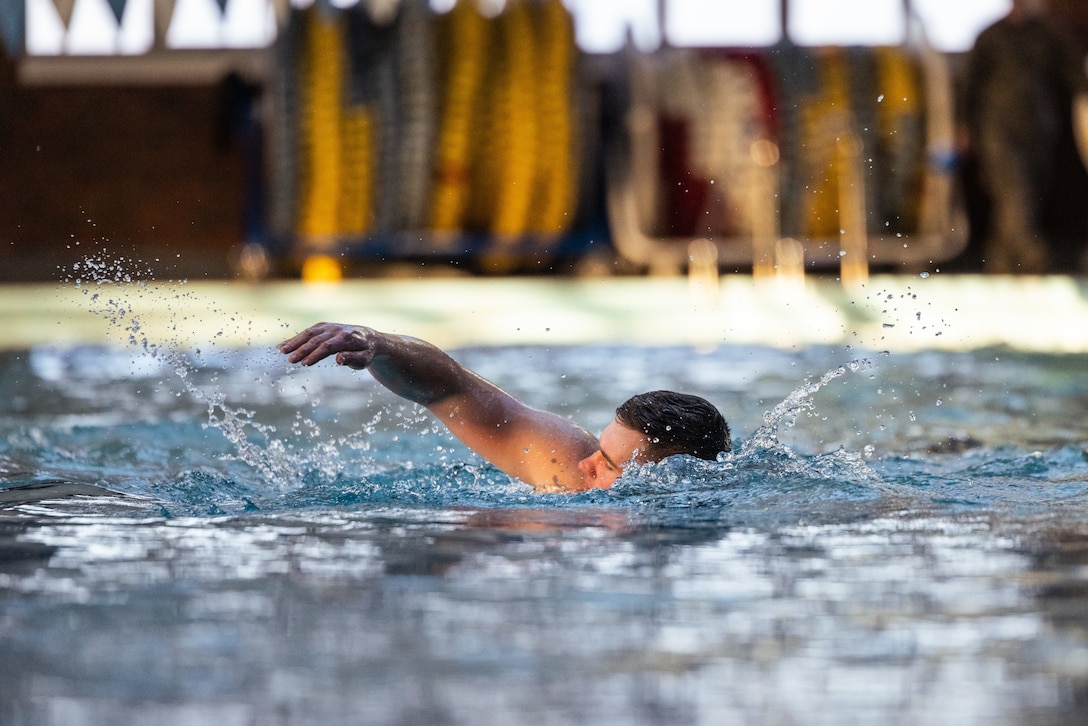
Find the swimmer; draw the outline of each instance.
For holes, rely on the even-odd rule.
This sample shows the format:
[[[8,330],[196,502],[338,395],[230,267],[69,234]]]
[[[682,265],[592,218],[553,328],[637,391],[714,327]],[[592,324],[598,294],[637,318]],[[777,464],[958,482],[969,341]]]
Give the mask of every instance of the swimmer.
[[[636,395],[617,408],[615,419],[603,429],[600,439],[562,416],[530,407],[456,361],[432,344],[415,338],[378,332],[367,327],[320,322],[279,345],[290,362],[310,366],[333,355],[337,364],[358,370],[368,369],[374,378],[395,394],[425,407],[468,447],[507,474],[543,491],[576,491],[610,487],[628,466],[655,462],[680,453],[711,461],[731,448],[728,425],[718,409],[701,397],[668,391],[655,391]]]

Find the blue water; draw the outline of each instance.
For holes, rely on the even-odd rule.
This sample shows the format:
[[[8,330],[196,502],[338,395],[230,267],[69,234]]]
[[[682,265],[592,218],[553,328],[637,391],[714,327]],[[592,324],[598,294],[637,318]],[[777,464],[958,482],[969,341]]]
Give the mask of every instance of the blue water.
[[[376,503],[437,506],[538,504],[551,507],[589,504],[643,509],[649,504],[733,509],[766,498],[798,496],[804,505],[901,496],[911,500],[1029,508],[1083,494],[1088,388],[1088,358],[991,351],[960,353],[868,354],[828,347],[791,353],[747,346],[697,353],[682,348],[576,347],[467,349],[454,355],[515,394],[600,430],[611,418],[614,405],[646,382],[706,395],[726,410],[735,434],[734,453],[708,464],[681,459],[631,472],[614,490],[577,495],[539,495],[476,459],[420,408],[395,398],[363,374],[329,365],[305,371],[288,367],[271,348],[181,354],[108,347],[45,347],[3,354],[0,387],[10,393],[0,405],[3,420],[0,468],[8,485],[67,479],[154,499],[167,516],[198,515]]]
[[[674,388],[704,395],[722,407],[736,435],[734,453],[715,463],[676,459],[628,473],[613,489],[572,496],[536,493],[472,456],[419,409],[392,397],[366,376],[329,365],[292,369],[270,347],[179,349],[136,339],[130,345],[44,347],[0,353],[0,493],[43,492],[0,504],[0,724],[363,724],[1081,723],[1088,704],[1088,358],[1007,351],[891,353],[828,346],[790,350],[724,345],[712,350],[611,346],[470,348],[454,356],[522,398],[601,430],[618,402],[645,388]]]

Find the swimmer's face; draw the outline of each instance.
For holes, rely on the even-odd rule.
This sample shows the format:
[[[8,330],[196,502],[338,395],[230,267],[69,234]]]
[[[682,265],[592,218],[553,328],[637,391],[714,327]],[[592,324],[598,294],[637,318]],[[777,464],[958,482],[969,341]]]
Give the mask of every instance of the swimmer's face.
[[[600,437],[600,445],[598,450],[578,463],[579,469],[583,474],[584,482],[587,488],[606,488],[612,485],[621,475],[625,466],[632,463],[642,463],[640,454],[646,451],[648,442],[644,435],[614,420],[603,431]]]

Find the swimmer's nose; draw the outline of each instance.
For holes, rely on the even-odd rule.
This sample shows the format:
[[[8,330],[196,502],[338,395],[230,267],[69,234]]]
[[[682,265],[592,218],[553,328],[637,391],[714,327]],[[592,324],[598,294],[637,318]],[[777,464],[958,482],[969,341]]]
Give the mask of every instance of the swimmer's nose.
[[[590,480],[594,480],[598,478],[598,468],[596,460],[596,453],[580,461],[578,465],[579,470]]]

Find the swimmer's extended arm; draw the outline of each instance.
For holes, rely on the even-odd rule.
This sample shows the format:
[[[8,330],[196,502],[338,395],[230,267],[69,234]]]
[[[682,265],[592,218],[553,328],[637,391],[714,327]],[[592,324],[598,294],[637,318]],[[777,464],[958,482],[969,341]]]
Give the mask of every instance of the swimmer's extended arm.
[[[368,369],[375,379],[397,395],[425,406],[465,444],[505,472],[539,488],[581,489],[582,477],[576,463],[597,449],[597,441],[591,434],[563,417],[529,407],[495,385],[455,361],[439,348],[419,339],[383,333],[361,326],[320,323],[280,344],[280,350],[289,355],[290,362],[308,366],[334,355],[337,364],[360,370]]]
[[[428,407],[469,385],[467,378],[471,373],[438,348],[424,341],[408,337],[382,333],[366,327],[328,323],[319,323],[280,344],[280,351],[289,354],[289,362],[310,366],[334,354],[336,363],[358,370],[368,369],[377,380],[399,396]]]

